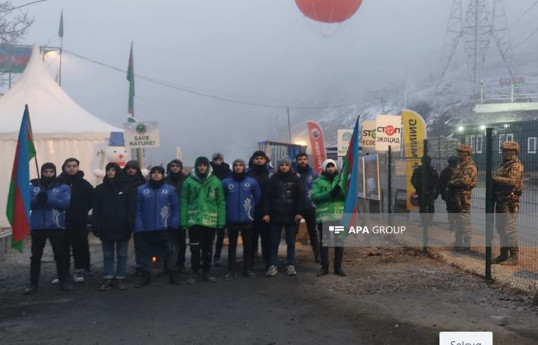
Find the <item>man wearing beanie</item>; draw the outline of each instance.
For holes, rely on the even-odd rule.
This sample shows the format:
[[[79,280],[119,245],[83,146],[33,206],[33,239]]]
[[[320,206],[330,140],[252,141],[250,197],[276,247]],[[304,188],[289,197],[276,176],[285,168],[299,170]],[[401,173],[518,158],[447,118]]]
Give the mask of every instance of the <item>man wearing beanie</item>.
[[[295,160],[297,172],[303,184],[303,188],[305,193],[305,203],[303,212],[303,216],[305,220],[315,261],[316,263],[320,263],[319,252],[319,240],[316,227],[316,210],[311,200],[310,195],[313,181],[319,176],[308,164],[308,157],[306,153],[302,152],[297,154]]]
[[[225,216],[226,208],[223,189],[221,182],[217,177],[213,175],[209,160],[205,157],[198,157],[195,162],[194,168],[182,187],[181,198],[181,227],[188,228],[191,254],[191,276],[188,281],[190,284],[194,284],[199,279],[200,257],[200,251],[202,254],[203,268],[203,280],[214,282],[217,280],[209,274],[211,265],[212,250],[216,229],[225,227]]]
[[[214,153],[212,156],[211,166],[213,175],[214,175],[222,181],[231,174],[230,166],[224,162],[224,156],[220,153]],[[216,240],[214,258],[215,266],[220,267],[220,258],[223,246],[223,243],[225,235],[225,228],[219,228],[216,232]]]
[[[36,179],[31,181],[31,197],[30,201],[31,209],[30,223],[31,237],[31,247],[30,286],[25,290],[24,294],[31,294],[37,291],[39,281],[42,255],[48,238],[53,250],[60,287],[64,291],[70,291],[72,288],[68,281],[69,263],[69,246],[67,236],[65,229],[65,214],[70,202],[70,187],[61,183],[56,177],[56,166],[52,163],[44,163],[41,168],[41,179]]]
[[[169,274],[169,283],[174,284],[179,284],[175,268],[173,234],[179,228],[179,201],[175,188],[165,183],[164,178],[164,169],[158,165],[150,169],[150,178],[148,182],[137,189],[137,203],[135,229],[135,233],[141,233],[140,238],[142,243],[144,264],[142,273],[139,277],[135,287],[141,287],[151,282],[152,258],[155,253],[165,252],[165,261]]]
[[[281,229],[285,227],[287,248],[286,270],[287,276],[295,276],[297,273],[295,269],[295,244],[296,232],[298,224],[302,218],[304,203],[304,192],[302,183],[299,177],[295,174],[291,168],[290,159],[284,158],[278,162],[278,171],[269,179],[268,186],[265,192],[264,199],[263,221],[270,223],[270,237],[271,241],[270,262],[270,266],[265,275],[271,277],[277,274],[278,270],[277,266],[278,260],[278,249],[281,239]]]
[[[67,184],[71,189],[70,205],[66,212],[66,231],[71,249],[73,254],[75,274],[74,275],[74,283],[81,283],[85,281],[85,273],[90,271],[90,256],[88,240],[88,231],[87,226],[88,214],[92,206],[93,187],[88,181],[84,179],[84,172],[78,169],[80,162],[75,158],[67,158],[62,166],[62,172],[59,177],[62,183]]]
[[[181,192],[183,184],[187,177],[182,171],[183,167],[182,162],[178,159],[174,159],[168,163],[167,168],[167,172],[166,181],[169,185],[174,186],[179,199],[180,201]],[[179,227],[177,231],[174,234],[174,240],[176,251],[176,267],[179,273],[180,272],[184,271],[185,262],[186,242],[186,229]]]
[[[269,165],[270,161],[264,151],[255,151],[249,161],[249,169],[246,175],[253,178],[257,181],[262,192],[262,200],[258,208],[256,208],[254,218],[254,227],[252,233],[252,261],[254,264],[254,258],[258,250],[258,243],[260,237],[261,239],[262,254],[265,266],[265,272],[269,267],[270,245],[270,230],[269,223],[263,221],[263,196],[265,195],[269,179],[272,174],[272,169]]]
[[[224,276],[225,280],[231,280],[235,278],[236,253],[237,241],[239,232],[241,232],[243,247],[243,274],[245,277],[254,278],[255,274],[252,270],[252,240],[251,236],[254,220],[255,211],[261,199],[261,191],[257,182],[254,178],[247,177],[245,169],[246,165],[244,161],[240,159],[236,159],[233,163],[233,171],[230,177],[225,178],[222,183],[226,200],[226,219],[229,239],[228,256],[228,273]]]
[[[316,205],[316,220],[318,225],[319,237],[321,240],[320,254],[321,264],[321,270],[317,273],[318,277],[328,274],[329,258],[329,252],[327,240],[323,240],[324,227],[326,230],[331,225],[339,225],[342,218],[346,196],[345,191],[345,182],[338,173],[335,161],[331,159],[327,159],[322,163],[323,171],[320,177],[313,182],[311,194],[311,199]],[[335,246],[334,251],[334,274],[342,276],[346,275],[341,267],[343,259],[343,246]],[[326,237],[329,235],[325,233]]]

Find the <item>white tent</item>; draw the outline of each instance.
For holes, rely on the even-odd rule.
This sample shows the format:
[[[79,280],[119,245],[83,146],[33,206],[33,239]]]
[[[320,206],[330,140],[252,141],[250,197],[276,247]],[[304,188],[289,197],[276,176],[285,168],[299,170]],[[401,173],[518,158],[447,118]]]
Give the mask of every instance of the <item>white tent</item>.
[[[96,145],[102,146],[107,143],[111,132],[123,131],[99,119],[82,108],[67,95],[51,76],[43,63],[39,47],[34,45],[32,55],[20,79],[0,100],[0,156],[2,160],[0,171],[0,228],[9,226],[5,213],[7,198],[18,134],[25,105],[28,105],[37,154],[37,158],[40,165],[46,162],[56,163],[58,174],[61,173],[61,165],[66,158],[74,157],[80,160],[80,167],[89,181],[93,182],[90,166],[96,154]],[[32,177],[36,176],[35,162],[31,162],[30,171]]]

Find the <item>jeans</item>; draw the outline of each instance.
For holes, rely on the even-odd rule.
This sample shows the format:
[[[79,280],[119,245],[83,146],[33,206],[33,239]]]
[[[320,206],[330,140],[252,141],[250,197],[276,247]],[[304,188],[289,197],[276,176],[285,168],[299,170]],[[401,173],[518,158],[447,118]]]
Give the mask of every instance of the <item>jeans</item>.
[[[176,231],[175,232],[175,243],[177,255],[176,264],[177,267],[183,269],[185,265],[186,243],[186,229],[182,228],[181,228]]]
[[[153,264],[152,259],[154,255],[159,255],[164,252],[164,261],[169,272],[175,272],[174,250],[173,233],[167,230],[163,230],[161,231],[149,231],[141,232],[141,237],[143,252],[143,261],[144,259],[143,271],[149,274],[152,270]]]
[[[143,268],[144,264],[144,251],[143,247],[142,234],[141,232],[136,232],[138,233],[134,233],[133,238],[134,243],[135,259],[136,270],[140,270]]]
[[[191,255],[191,267],[193,273],[198,273],[200,266],[200,255],[202,255],[202,268],[204,273],[208,273],[210,271],[212,255],[213,242],[215,237],[216,229],[202,226],[192,226],[189,230],[189,235]]]
[[[228,229],[229,244],[228,251],[228,271],[235,271],[236,263],[236,256],[237,242],[239,231],[241,234],[243,245],[243,267],[244,271],[248,270],[252,270],[252,235],[253,223],[228,223],[227,227]]]
[[[83,269],[86,271],[90,271],[90,256],[88,238],[88,232],[85,226],[79,226],[77,227],[70,227],[66,228],[67,237],[71,248],[74,261],[74,266],[75,270]]]
[[[33,230],[31,233],[31,250],[30,281],[31,285],[37,286],[39,282],[41,262],[44,247],[48,238],[52,246],[58,277],[60,282],[64,282],[67,280],[69,269],[69,244],[65,230]]]
[[[125,279],[126,273],[128,240],[123,240],[119,241],[102,241],[103,261],[104,279],[110,279],[114,278],[121,279]],[[114,271],[114,258],[117,254],[116,268]]]
[[[254,227],[252,230],[252,262],[254,262],[254,257],[258,250],[258,243],[260,237],[261,239],[262,255],[266,266],[269,266],[270,262],[271,243],[271,239],[270,226],[268,222],[262,221],[254,221]]]
[[[318,231],[316,225],[316,208],[308,208],[303,210],[303,217],[305,220],[307,228],[309,234],[309,238],[315,260],[319,258],[320,253],[319,252],[319,242],[320,240],[318,236]]]
[[[286,265],[295,265],[295,240],[296,236],[297,224],[296,223],[288,224],[279,224],[271,223],[270,227],[271,245],[270,260],[270,264],[276,266],[278,262],[278,250],[281,239],[281,231],[284,226],[286,234],[287,252],[287,256]]]

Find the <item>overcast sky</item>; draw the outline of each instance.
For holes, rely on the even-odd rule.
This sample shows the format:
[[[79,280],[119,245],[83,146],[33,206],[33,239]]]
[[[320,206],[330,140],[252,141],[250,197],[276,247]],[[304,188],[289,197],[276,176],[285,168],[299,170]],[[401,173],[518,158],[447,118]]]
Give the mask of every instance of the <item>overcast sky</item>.
[[[409,84],[421,88],[427,74],[437,74],[452,0],[364,0],[360,9],[350,20],[341,25],[319,24],[303,16],[292,0],[50,0],[27,8],[35,18],[35,23],[22,43],[60,46],[58,31],[60,11],[64,11],[64,48],[68,51],[126,70],[130,44],[134,42],[135,73],[173,86],[216,96],[258,104],[291,107],[294,137],[306,125],[295,120],[307,117],[318,118],[323,110],[292,109],[296,107],[332,107],[355,103],[368,98],[372,91],[398,80],[408,80]],[[286,140],[288,133],[275,131],[274,127],[281,129],[287,122],[286,109],[232,103],[184,92],[136,78],[135,114],[139,121],[160,121],[162,148],[149,151],[155,164],[174,158],[177,145],[183,149],[185,164],[191,165],[196,156],[222,151],[227,162],[239,157],[245,158],[256,149],[256,142],[267,139]],[[65,54],[63,60],[63,87],[71,97],[90,112],[118,127],[126,120],[128,83],[123,73]],[[538,6],[532,7],[534,0],[505,1],[513,41],[515,45],[538,28]],[[516,52],[537,51],[536,38],[532,36],[517,48]],[[14,4],[21,4],[29,1],[17,0]]]

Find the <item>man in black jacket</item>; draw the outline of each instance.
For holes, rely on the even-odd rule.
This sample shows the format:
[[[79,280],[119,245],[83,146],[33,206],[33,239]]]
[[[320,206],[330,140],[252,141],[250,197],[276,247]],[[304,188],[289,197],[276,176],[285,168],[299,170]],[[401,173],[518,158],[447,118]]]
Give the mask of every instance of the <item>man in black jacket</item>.
[[[438,188],[439,176],[435,168],[431,166],[431,158],[425,154],[421,159],[422,165],[415,168],[412,175],[411,182],[417,193],[420,207],[420,213],[425,214],[429,214],[428,221],[431,221],[433,217],[433,213],[435,212],[434,203],[438,195],[437,186]],[[425,179],[426,185],[425,184],[426,189],[423,191],[423,179]]]
[[[182,172],[183,166],[182,162],[178,159],[174,159],[168,163],[167,168],[167,175],[165,179],[166,183],[175,187],[179,200],[181,197],[181,192],[183,184],[187,176]],[[174,241],[177,254],[176,265],[178,273],[184,272],[185,264],[186,242],[186,229],[180,227],[175,233]]]
[[[291,168],[291,164],[289,159],[286,158],[279,160],[277,173],[272,176],[269,180],[267,189],[264,197],[264,212],[263,220],[270,224],[271,251],[270,254],[270,266],[265,275],[271,277],[278,273],[277,265],[278,255],[278,248],[280,243],[282,226],[286,230],[287,253],[286,268],[288,276],[295,276],[297,273],[295,269],[295,241],[297,228],[297,224],[301,221],[304,205],[304,192],[303,185],[299,177],[295,174]]]
[[[456,218],[453,215],[459,211],[455,206],[455,200],[453,190],[450,188],[448,188],[448,183],[452,178],[453,173],[458,163],[458,157],[452,156],[447,159],[448,166],[444,168],[441,172],[439,180],[438,192],[440,193],[442,200],[445,200],[449,224],[449,229],[451,232],[455,231]]]
[[[62,166],[62,172],[59,178],[62,182],[71,187],[71,198],[70,205],[66,212],[66,231],[73,256],[75,269],[74,278],[74,283],[81,283],[85,281],[85,273],[90,271],[90,254],[89,250],[87,225],[89,212],[92,208],[93,187],[88,181],[84,179],[84,172],[79,169],[79,160],[75,158],[67,158]]]

